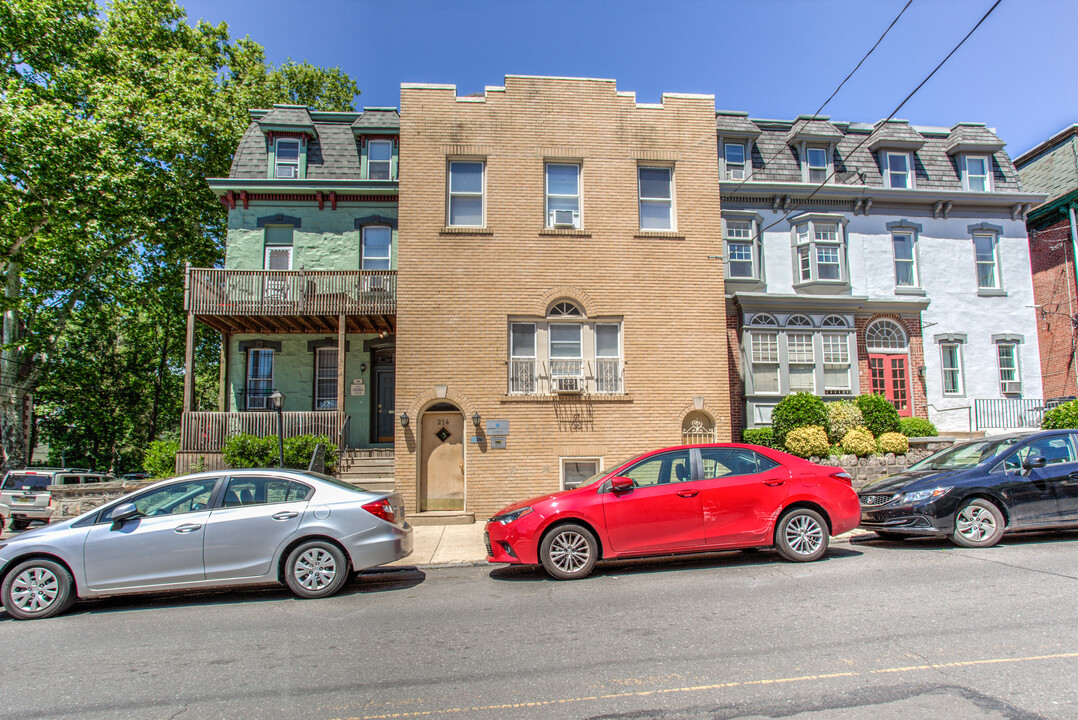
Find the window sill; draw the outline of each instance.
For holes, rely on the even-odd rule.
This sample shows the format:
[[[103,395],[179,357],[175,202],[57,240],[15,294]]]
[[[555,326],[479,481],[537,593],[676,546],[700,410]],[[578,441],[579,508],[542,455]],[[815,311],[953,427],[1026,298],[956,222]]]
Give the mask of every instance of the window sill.
[[[488,227],[452,226],[445,226],[439,232],[440,235],[469,235],[486,236],[493,235],[494,231]]]
[[[638,230],[633,237],[637,239],[657,239],[684,240],[685,236],[675,231],[642,230]]]
[[[850,291],[851,287],[849,282],[838,280],[815,280],[798,283],[793,285],[795,292],[801,294],[839,294]]]
[[[500,400],[501,404],[524,403],[552,403],[562,401],[582,401],[592,403],[596,402],[607,403],[633,403],[633,395],[626,393],[592,394],[584,393],[544,394],[536,393],[534,394],[504,394]]]
[[[896,295],[926,296],[926,292],[923,288],[911,286],[896,286],[894,291]]]
[[[980,297],[1007,297],[1009,293],[1005,290],[1000,288],[979,288],[976,294]]]
[[[590,238],[592,236],[590,232],[582,228],[542,228],[538,234],[542,236],[559,236],[582,237],[586,237]]]

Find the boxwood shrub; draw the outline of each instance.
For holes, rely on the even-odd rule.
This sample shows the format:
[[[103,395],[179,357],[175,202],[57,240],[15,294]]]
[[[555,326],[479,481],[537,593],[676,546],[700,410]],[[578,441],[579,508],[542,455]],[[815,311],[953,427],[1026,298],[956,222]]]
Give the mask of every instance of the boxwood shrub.
[[[938,430],[934,424],[927,419],[916,417],[900,418],[900,432],[907,437],[934,437],[938,436]]]
[[[903,454],[907,453],[909,448],[909,441],[906,435],[899,433],[885,433],[876,439],[880,452],[884,453]]]
[[[764,446],[774,448],[773,428],[765,427],[758,428],[746,429],[742,431],[742,441],[746,443]]]
[[[858,427],[848,431],[842,439],[841,444],[842,449],[845,454],[860,456],[861,457],[873,454],[877,448],[875,440],[869,431],[863,427]]]
[[[816,425],[791,429],[785,439],[785,450],[790,453],[799,457],[808,458],[813,456],[826,457],[830,454],[830,445],[825,429],[821,426]]]
[[[777,447],[781,448],[786,447],[787,434],[795,429],[813,426],[821,428],[826,436],[830,425],[828,413],[825,403],[821,398],[809,393],[793,393],[785,397],[777,404],[772,413],[772,426],[774,441]]]
[[[1046,412],[1043,418],[1041,426],[1042,429],[1074,429],[1078,428],[1078,400],[1073,400],[1062,404]]]
[[[900,432],[900,419],[894,406],[883,396],[876,394],[858,396],[855,401],[863,416],[864,426],[873,436],[877,437],[888,432]]]

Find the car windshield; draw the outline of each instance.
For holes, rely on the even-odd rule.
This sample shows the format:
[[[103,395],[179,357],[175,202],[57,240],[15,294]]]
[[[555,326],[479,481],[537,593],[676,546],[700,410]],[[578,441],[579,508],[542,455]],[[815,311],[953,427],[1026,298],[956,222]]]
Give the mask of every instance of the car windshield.
[[[1006,450],[1022,440],[1022,437],[1008,437],[1000,439],[987,439],[960,444],[941,451],[911,466],[909,471],[926,470],[956,470],[973,468],[982,462]]]
[[[43,489],[49,486],[52,481],[52,477],[48,475],[32,474],[16,474],[12,473],[5,478],[1,489],[6,490],[32,490]]]

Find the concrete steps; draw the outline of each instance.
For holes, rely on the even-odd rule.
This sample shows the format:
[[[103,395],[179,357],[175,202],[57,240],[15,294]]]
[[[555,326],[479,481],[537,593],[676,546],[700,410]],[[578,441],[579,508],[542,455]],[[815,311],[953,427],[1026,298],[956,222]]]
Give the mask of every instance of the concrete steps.
[[[394,467],[394,459],[391,454],[387,456],[382,454],[369,456],[367,451],[358,451],[346,450],[342,456],[338,464],[337,474],[340,479],[374,492],[391,492],[395,490]]]

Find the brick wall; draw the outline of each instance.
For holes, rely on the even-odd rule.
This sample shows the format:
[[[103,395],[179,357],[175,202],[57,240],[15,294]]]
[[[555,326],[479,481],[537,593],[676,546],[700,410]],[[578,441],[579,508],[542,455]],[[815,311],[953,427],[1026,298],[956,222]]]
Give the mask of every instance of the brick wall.
[[[927,418],[927,406],[925,382],[918,373],[918,368],[924,366],[924,352],[921,321],[919,317],[905,317],[889,314],[879,314],[855,318],[859,389],[860,394],[872,394],[871,372],[869,366],[869,354],[866,346],[865,331],[872,322],[880,318],[886,318],[896,321],[905,329],[909,342],[908,362],[909,384],[912,406],[912,416]]]
[[[1030,257],[1033,275],[1033,286],[1035,301],[1039,306],[1037,316],[1043,390],[1043,397],[1048,398],[1078,394],[1075,363],[1076,335],[1070,318],[1078,312],[1078,300],[1075,296],[1075,284],[1072,245],[1068,219],[1063,215],[1061,220],[1049,226],[1030,233]]]
[[[510,421],[505,450],[492,448],[487,438],[464,444],[465,508],[483,518],[507,503],[560,488],[559,457],[601,457],[608,468],[633,453],[680,442],[681,422],[700,396],[721,440],[732,439],[730,375],[724,366],[728,358],[722,263],[707,257],[722,254],[713,97],[664,95],[662,107],[641,107],[611,81],[508,77],[504,89],[489,89],[483,98],[457,98],[455,87],[402,87],[396,413],[407,412],[414,422],[396,429],[396,482],[411,512],[418,508],[420,476],[418,439],[424,410],[437,402],[451,402],[465,414]],[[507,339],[509,318],[542,318],[553,301],[564,298],[578,303],[589,317],[622,322],[625,396],[507,396]],[[486,227],[477,232],[445,228],[447,158],[483,158],[486,163]],[[544,162],[547,158],[581,162],[582,231],[544,231]],[[637,165],[643,163],[674,165],[675,232],[641,233],[638,218]]]
[[[740,324],[740,316],[736,313],[728,313],[726,317],[727,337],[727,354],[730,394],[730,406],[731,426],[735,435],[734,440],[740,439],[740,431],[745,425],[744,420],[743,383],[739,328]]]

